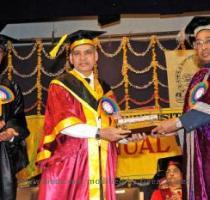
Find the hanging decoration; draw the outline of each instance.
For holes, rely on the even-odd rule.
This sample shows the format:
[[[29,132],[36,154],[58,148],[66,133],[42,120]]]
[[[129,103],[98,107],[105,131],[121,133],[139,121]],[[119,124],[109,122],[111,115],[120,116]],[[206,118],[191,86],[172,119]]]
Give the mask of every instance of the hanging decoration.
[[[160,107],[159,102],[159,94],[158,81],[157,66],[158,66],[157,57],[155,50],[155,46],[157,42],[156,36],[152,36],[151,38],[152,44],[152,61],[151,65],[153,66],[153,79],[154,89],[154,93],[155,107],[158,108]]]
[[[143,51],[139,52],[133,47],[130,37],[121,37],[119,45],[115,51],[111,53],[104,50],[103,45],[100,39],[96,39],[96,46],[101,53],[105,56],[111,59],[118,55],[122,51],[123,55],[122,60],[122,68],[121,70],[122,78],[117,84],[110,86],[114,90],[124,87],[124,94],[123,98],[119,100],[118,104],[120,105],[125,104],[124,109],[126,110],[130,109],[130,102],[138,106],[144,107],[148,104],[150,104],[154,101],[155,107],[160,108],[160,102],[169,103],[169,100],[164,98],[160,96],[159,91],[159,87],[168,89],[168,86],[160,81],[157,71],[158,69],[166,72],[166,67],[160,64],[157,57],[156,48],[157,47],[162,51],[169,50],[161,43],[159,38],[156,36],[150,36],[148,44]],[[24,110],[27,112],[29,112],[36,108],[36,112],[39,116],[42,112],[42,110],[45,106],[43,102],[43,92],[47,92],[47,87],[42,86],[41,80],[42,74],[48,77],[53,78],[61,74],[70,69],[71,69],[69,61],[69,45],[63,45],[59,51],[55,58],[52,58],[46,50],[41,40],[37,40],[33,45],[32,48],[26,56],[21,56],[11,42],[8,42],[7,46],[8,50],[7,58],[8,60],[8,64],[6,68],[1,72],[1,75],[5,75],[7,72],[7,75],[10,80],[13,78],[13,74],[24,79],[29,78],[36,76],[36,83],[30,88],[26,91],[22,92],[24,96],[33,94],[31,93],[37,90],[37,98],[35,102]],[[34,54],[36,50],[37,54],[37,64],[30,73],[23,73],[18,70],[16,66],[13,66],[13,55],[19,60],[24,61],[30,59]],[[66,61],[64,67],[55,72],[49,72],[43,64],[42,61],[42,54],[47,59],[51,60],[55,60],[65,52]],[[128,49],[133,56],[142,57],[147,56],[150,51],[151,53],[151,63],[147,66],[132,66],[128,61]],[[137,90],[145,90],[152,86],[154,87],[154,94],[148,98],[144,101],[140,101],[132,97],[130,93],[129,87],[133,88]],[[133,82],[129,76],[129,72],[136,74],[140,76],[146,73],[150,72],[152,69],[152,80],[148,80],[148,82],[142,85],[137,84]],[[171,50],[186,49],[184,42],[184,40],[181,36],[177,42],[177,46]],[[98,78],[98,72],[97,63],[94,66],[94,72]]]
[[[37,115],[41,115],[41,111],[42,97],[42,91],[41,76],[41,72],[42,60],[41,56],[42,48],[42,43],[39,39],[37,42],[37,77],[36,81],[37,91]]]
[[[129,87],[128,72],[128,67],[127,52],[127,47],[126,49],[127,42],[127,38],[125,37],[123,37],[123,45],[122,43],[123,51],[123,59],[122,74],[124,81],[124,86],[125,102],[125,110],[128,110],[130,108],[129,105]]]
[[[7,55],[8,59],[8,67],[7,65],[8,69],[8,79],[11,80],[12,80],[12,73],[13,69],[12,60],[12,54],[11,56],[12,52],[12,45],[11,41],[8,41],[7,46],[8,44],[8,51]]]

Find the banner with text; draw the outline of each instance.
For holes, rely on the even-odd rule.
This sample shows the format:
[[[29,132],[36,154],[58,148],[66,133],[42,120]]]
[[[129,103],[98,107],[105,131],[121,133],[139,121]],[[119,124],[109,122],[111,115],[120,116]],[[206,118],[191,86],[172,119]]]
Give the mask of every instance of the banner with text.
[[[165,54],[167,69],[168,84],[169,94],[170,107],[172,108],[176,108],[177,107],[182,108],[184,100],[185,93],[192,77],[198,69],[196,62],[196,58],[195,51],[193,50],[176,50],[174,51],[165,51]]]
[[[181,145],[180,147],[178,136],[162,137],[156,137],[148,136],[146,139],[138,142],[134,142],[126,144],[119,144],[119,151],[117,172],[117,176],[122,179],[151,179],[157,171],[157,162],[160,158],[173,156],[181,154]],[[166,108],[166,109],[160,109],[158,119],[162,120],[180,116],[182,112],[182,109],[178,109]],[[136,116],[138,111],[132,111],[134,112],[128,111],[128,116],[132,113]],[[144,113],[149,113],[146,109]]]

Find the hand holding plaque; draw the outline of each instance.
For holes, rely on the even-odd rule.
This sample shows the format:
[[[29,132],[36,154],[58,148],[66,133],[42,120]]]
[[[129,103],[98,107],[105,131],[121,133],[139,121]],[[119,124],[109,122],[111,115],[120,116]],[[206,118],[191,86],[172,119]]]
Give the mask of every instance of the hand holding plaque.
[[[151,133],[151,130],[157,126],[159,122],[157,114],[153,114],[149,115],[138,116],[128,117],[122,117],[122,118],[118,120],[117,125],[118,127],[122,127],[122,128],[131,130],[131,134],[143,133],[147,134],[147,135]]]
[[[163,108],[159,109],[157,108],[145,108],[143,109],[132,109],[120,112],[121,117],[117,122],[117,126],[126,128],[132,131],[132,134],[140,133],[144,133],[148,135],[150,135],[153,129],[161,124],[163,120],[179,117],[181,114],[182,110],[178,108]]]

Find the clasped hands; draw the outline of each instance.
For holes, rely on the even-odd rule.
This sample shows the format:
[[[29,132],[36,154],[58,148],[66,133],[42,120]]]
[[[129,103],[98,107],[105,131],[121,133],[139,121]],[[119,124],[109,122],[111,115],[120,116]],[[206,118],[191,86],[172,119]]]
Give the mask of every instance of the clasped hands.
[[[101,139],[107,140],[113,142],[115,142],[125,140],[128,142],[137,142],[137,141],[145,139],[146,137],[145,133],[139,133],[131,134],[131,130],[129,130],[126,126],[124,126],[119,127],[111,127],[100,129],[99,134]],[[117,125],[117,120],[121,119],[121,116],[119,112],[116,113],[112,115],[112,116],[116,123]]]
[[[145,139],[147,136],[146,137],[145,133],[141,133],[131,134],[131,130],[120,128],[109,127],[107,128],[100,129],[99,135],[100,133],[100,138],[103,139],[113,142],[114,141],[118,141],[126,138],[129,142],[133,142]],[[160,122],[160,124],[153,129],[152,128],[151,135],[152,136],[156,137],[159,136],[169,136],[176,135],[177,133],[177,129],[176,125],[177,121],[176,117],[171,119],[165,120]]]
[[[126,129],[122,128],[108,127],[109,128],[104,128],[100,129],[99,134],[101,139],[107,140],[113,142],[119,141],[123,139],[127,139],[129,142],[133,142],[137,141],[142,140],[146,137],[145,134],[131,134],[131,130]]]
[[[4,141],[8,141],[12,139],[14,136],[18,136],[18,133],[12,128],[3,129],[4,125],[5,127],[5,122],[4,120],[0,120],[0,129],[2,129],[4,130],[0,132],[0,142]]]
[[[110,128],[101,129],[100,132],[100,137],[103,139],[111,141],[118,141],[126,138],[127,140],[132,142],[142,140],[146,138],[147,136],[143,133],[131,134],[131,131],[126,129],[121,128],[117,128],[109,127]],[[152,128],[151,135],[152,136],[156,137],[159,136],[172,136],[177,134],[177,118],[172,118],[170,119],[159,122],[161,123],[153,129]]]

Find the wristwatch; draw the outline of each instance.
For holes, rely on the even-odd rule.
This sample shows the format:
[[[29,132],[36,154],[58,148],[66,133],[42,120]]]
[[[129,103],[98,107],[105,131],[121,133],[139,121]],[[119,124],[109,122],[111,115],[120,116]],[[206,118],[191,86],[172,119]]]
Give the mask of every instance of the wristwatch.
[[[100,134],[100,129],[98,129],[96,134],[95,137],[97,140],[101,139],[100,136],[99,132]]]

